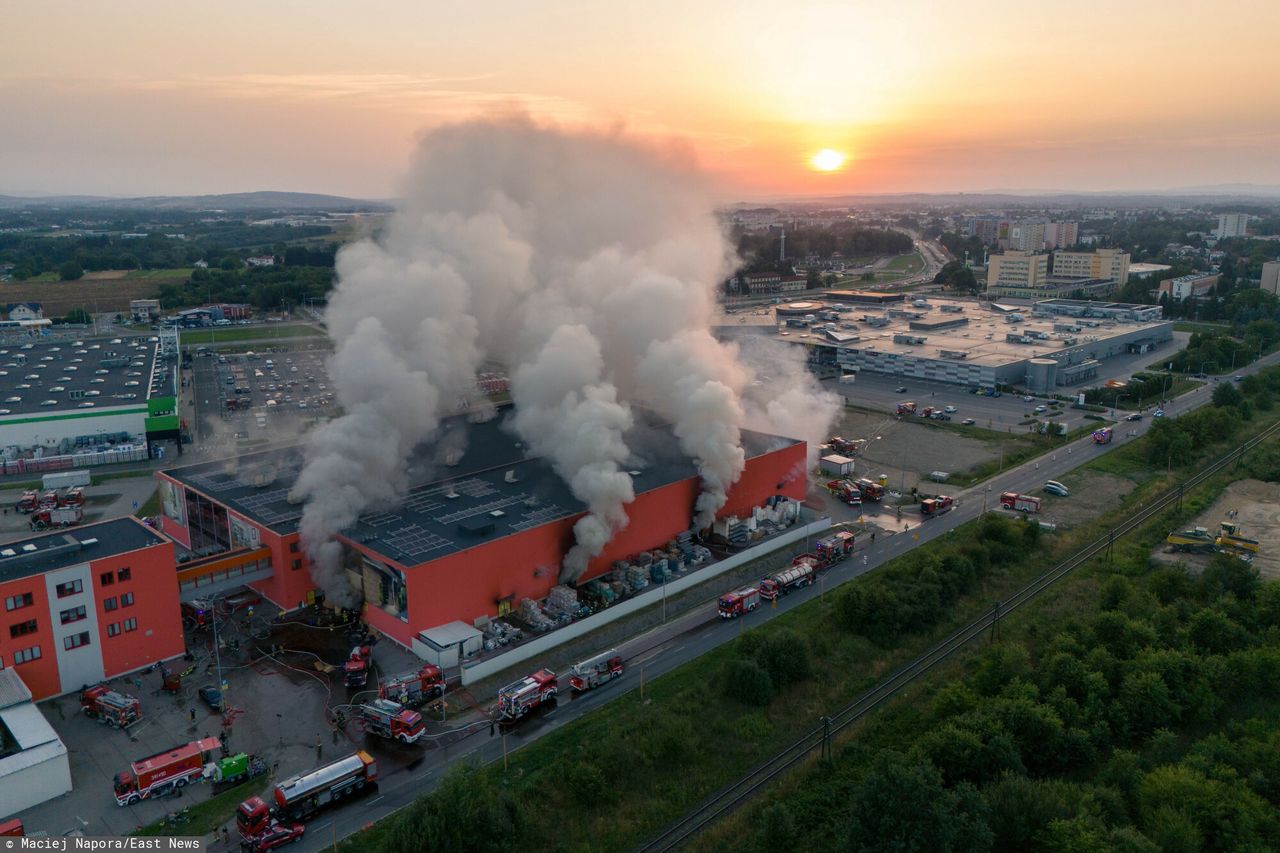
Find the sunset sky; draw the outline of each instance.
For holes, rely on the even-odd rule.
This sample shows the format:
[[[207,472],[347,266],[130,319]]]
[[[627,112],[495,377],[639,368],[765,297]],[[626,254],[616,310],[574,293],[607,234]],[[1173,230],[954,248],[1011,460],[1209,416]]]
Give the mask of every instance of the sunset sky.
[[[392,197],[418,131],[442,122],[516,105],[541,119],[685,140],[728,199],[835,193],[1009,189],[1154,189],[1229,182],[1280,185],[1280,5],[1274,0],[1088,0],[1051,4],[989,0],[820,3],[556,0],[487,3],[369,2],[67,2],[6,3],[4,50],[0,57],[0,193],[142,194],[287,190]],[[822,148],[848,155],[839,170],[818,173],[809,161]]]

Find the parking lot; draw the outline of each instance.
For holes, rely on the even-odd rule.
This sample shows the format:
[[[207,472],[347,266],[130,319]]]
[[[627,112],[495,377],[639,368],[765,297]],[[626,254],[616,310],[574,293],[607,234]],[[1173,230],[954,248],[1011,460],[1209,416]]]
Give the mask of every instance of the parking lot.
[[[191,383],[187,391],[195,422],[195,438],[204,446],[210,439],[227,438],[240,442],[259,443],[297,434],[319,418],[331,416],[335,410],[335,397],[324,365],[330,351],[314,343],[291,349],[277,347],[234,354],[220,354],[204,348],[193,357],[191,369],[183,374]]]

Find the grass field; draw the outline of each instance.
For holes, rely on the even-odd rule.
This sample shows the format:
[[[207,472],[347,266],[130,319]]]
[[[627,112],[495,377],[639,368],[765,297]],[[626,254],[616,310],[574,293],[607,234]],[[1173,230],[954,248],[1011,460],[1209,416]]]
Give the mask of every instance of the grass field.
[[[1205,322],[1178,321],[1174,323],[1174,330],[1182,332],[1214,332],[1224,334],[1230,334],[1231,328],[1229,325]]]
[[[180,338],[182,345],[199,344],[219,344],[240,341],[251,341],[311,337],[324,337],[324,332],[312,326],[300,325],[232,327],[221,329],[205,329],[182,332]]]
[[[48,317],[62,316],[72,309],[83,308],[92,312],[128,312],[130,300],[154,297],[162,284],[184,281],[192,274],[189,268],[121,271],[106,271],[90,273],[80,280],[65,282],[58,280],[56,270],[21,282],[16,281],[0,283],[0,300],[7,303],[28,302],[41,302]]]
[[[251,795],[259,792],[262,786],[260,780],[251,780],[221,793],[204,802],[190,807],[189,820],[173,827],[167,826],[162,820],[144,827],[132,834],[136,836],[201,836],[211,833],[225,822],[239,804]]]

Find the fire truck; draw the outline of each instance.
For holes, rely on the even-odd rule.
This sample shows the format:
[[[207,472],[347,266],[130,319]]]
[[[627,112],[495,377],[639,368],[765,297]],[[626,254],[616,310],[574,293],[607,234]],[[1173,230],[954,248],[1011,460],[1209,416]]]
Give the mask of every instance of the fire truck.
[[[31,530],[40,530],[55,527],[66,527],[80,524],[84,518],[80,506],[62,507],[53,506],[37,509],[32,515],[30,521]]]
[[[81,710],[91,719],[95,719],[113,728],[125,728],[141,719],[140,701],[135,697],[110,690],[104,685],[98,685],[85,689],[80,696]]]
[[[1039,512],[1041,508],[1041,500],[1037,497],[1019,494],[1015,492],[1003,492],[1000,497],[1000,505],[1006,508],[1024,512]]]
[[[759,607],[760,603],[759,590],[753,587],[748,587],[725,594],[718,600],[718,612],[721,618],[726,619],[736,618]]]
[[[416,708],[437,697],[444,695],[446,688],[446,680],[439,666],[427,664],[415,671],[399,674],[383,682],[379,687],[379,698],[392,700],[408,707]]]
[[[293,776],[276,785],[268,794],[272,805],[257,796],[247,799],[238,807],[236,817],[237,829],[243,838],[251,840],[270,830],[279,818],[291,821],[305,820],[324,808],[377,784],[377,764],[372,756],[362,750],[303,774]]]
[[[582,692],[593,689],[603,683],[621,676],[624,670],[621,656],[616,649],[610,649],[573,666],[570,672],[570,686],[575,691]]]
[[[827,444],[831,451],[839,454],[852,456],[857,454],[865,443],[865,440],[855,439],[845,439],[839,436],[833,436],[828,439]]]
[[[45,492],[40,496],[37,509],[47,509],[59,507],[59,498],[57,490],[50,490]]]
[[[162,797],[201,779],[205,766],[222,745],[218,738],[203,738],[179,747],[133,762],[128,771],[116,774],[114,778],[114,790],[117,803],[121,806],[132,805],[144,799]]]
[[[815,542],[815,554],[819,562],[818,569],[824,568],[845,559],[852,553],[855,539],[854,534],[848,531],[839,531]]]
[[[29,513],[33,512],[38,508],[39,500],[39,493],[33,490],[26,490],[22,495],[16,504],[16,511],[23,513]]]
[[[856,484],[859,489],[863,500],[881,501],[885,494],[885,490],[882,485],[868,479],[863,478],[856,481]]]
[[[917,404],[911,400],[906,402],[899,402],[896,407],[896,415],[912,415],[916,410]]]
[[[358,707],[358,712],[364,731],[388,739],[394,739],[406,744],[414,744],[425,732],[425,726],[421,714],[389,699],[377,699]]]
[[[66,490],[59,498],[59,506],[66,507],[83,507],[85,500],[83,488],[79,487],[74,487]]]
[[[343,664],[344,682],[348,688],[355,688],[362,687],[367,684],[372,655],[371,646],[366,644],[361,644],[352,648],[348,658]]]
[[[23,825],[21,819],[15,818],[0,822],[0,837],[12,836],[13,837],[21,837],[25,834]]]
[[[855,483],[847,479],[830,480],[826,485],[827,491],[839,500],[853,506],[860,506],[862,501],[862,493]]]
[[[803,562],[767,577],[761,583],[759,589],[760,597],[773,601],[794,589],[798,589],[813,584],[816,576],[812,563]]]
[[[933,517],[942,514],[954,507],[954,501],[952,497],[939,495],[931,498],[926,498],[921,501],[921,512],[924,517]]]
[[[1113,436],[1113,429],[1110,427],[1103,427],[1093,432],[1091,438],[1095,444],[1103,445],[1111,443]]]
[[[555,673],[547,669],[543,669],[523,679],[501,689],[498,694],[497,710],[501,721],[508,722],[522,718],[541,705],[555,701],[558,690],[558,681]]]

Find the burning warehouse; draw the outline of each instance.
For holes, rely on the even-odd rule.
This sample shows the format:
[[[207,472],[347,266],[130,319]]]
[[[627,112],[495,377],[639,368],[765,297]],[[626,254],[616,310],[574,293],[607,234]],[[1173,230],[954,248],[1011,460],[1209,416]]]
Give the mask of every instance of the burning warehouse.
[[[407,648],[419,632],[457,620],[469,623],[482,616],[504,615],[526,598],[541,599],[558,583],[565,558],[575,543],[574,525],[588,512],[545,458],[535,454],[512,430],[510,411],[481,424],[458,418],[445,422],[436,441],[418,449],[408,467],[414,485],[402,500],[362,514],[356,523],[336,534],[343,553],[337,570],[321,573],[300,544],[299,524],[304,508],[291,493],[305,459],[298,446],[243,456],[233,462],[204,463],[160,472],[163,531],[206,560],[210,570],[183,570],[184,598],[201,589],[247,583],[284,610],[310,602],[319,586],[331,601],[362,597],[366,622]],[[625,436],[635,455],[626,462],[636,498],[626,506],[627,523],[589,563],[577,581],[582,584],[607,572],[614,562],[658,546],[688,528],[703,486],[694,463],[680,453],[669,429],[650,418],[639,418]],[[775,496],[804,498],[805,443],[744,430],[741,438],[746,470],[730,489],[718,516],[745,516]]]

